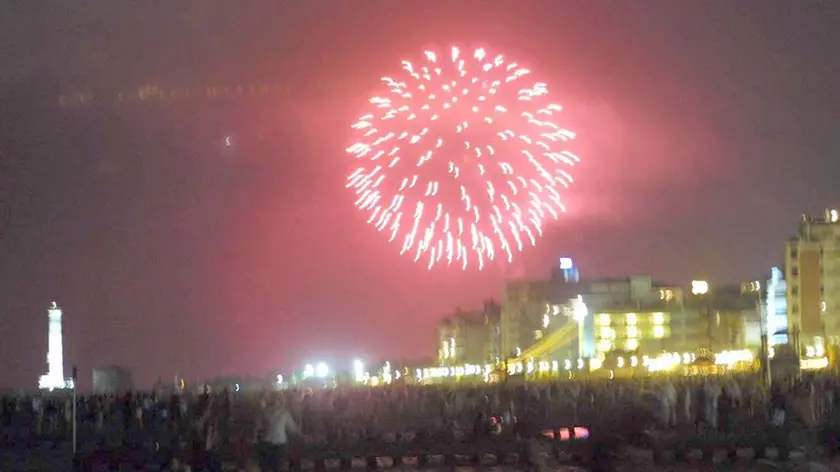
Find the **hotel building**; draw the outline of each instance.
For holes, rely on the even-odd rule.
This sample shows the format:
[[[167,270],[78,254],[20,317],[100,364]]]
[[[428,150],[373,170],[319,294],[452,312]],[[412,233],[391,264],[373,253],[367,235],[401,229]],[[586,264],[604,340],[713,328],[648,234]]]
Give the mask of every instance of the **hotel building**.
[[[786,266],[788,326],[790,335],[798,340],[799,347],[804,350],[807,346],[840,343],[840,227],[837,210],[832,209],[819,216],[803,216],[800,222],[797,235],[787,241],[785,258]]]

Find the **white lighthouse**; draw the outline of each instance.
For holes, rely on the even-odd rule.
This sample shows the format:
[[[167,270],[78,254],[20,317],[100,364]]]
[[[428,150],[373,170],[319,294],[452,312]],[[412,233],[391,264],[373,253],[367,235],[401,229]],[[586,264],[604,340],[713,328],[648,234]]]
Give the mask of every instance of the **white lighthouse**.
[[[64,378],[63,346],[62,331],[62,309],[53,301],[48,309],[48,349],[47,356],[48,372],[39,378],[39,388],[49,390],[69,388],[73,388],[73,380]]]

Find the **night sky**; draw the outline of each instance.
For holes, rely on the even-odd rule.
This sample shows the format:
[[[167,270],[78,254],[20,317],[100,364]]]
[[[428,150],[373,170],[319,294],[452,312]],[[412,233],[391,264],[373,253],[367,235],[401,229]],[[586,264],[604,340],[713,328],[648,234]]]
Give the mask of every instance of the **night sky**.
[[[192,379],[223,373],[259,374],[321,359],[391,358],[432,355],[434,324],[449,311],[481,305],[482,298],[500,295],[505,278],[546,275],[561,254],[574,257],[584,277],[644,273],[675,284],[704,276],[714,285],[760,275],[783,259],[783,241],[795,231],[798,216],[840,202],[840,2],[745,0],[735,2],[607,1],[265,1],[139,2],[5,1],[0,29],[0,386],[33,387],[46,367],[46,306],[54,299],[65,309],[65,360],[80,366],[82,388],[89,385],[91,367],[112,363],[131,367],[140,386],[180,374]],[[344,187],[349,129],[380,77],[397,70],[401,59],[453,44],[484,44],[525,64],[549,83],[554,98],[565,106],[562,123],[578,133],[577,151],[582,157],[566,213],[541,242],[508,266],[499,263],[480,273],[414,264],[365,222]],[[183,87],[260,82],[289,84],[292,94],[258,101],[128,104],[105,100],[85,108],[60,108],[57,95],[87,89],[106,96],[147,83]]]

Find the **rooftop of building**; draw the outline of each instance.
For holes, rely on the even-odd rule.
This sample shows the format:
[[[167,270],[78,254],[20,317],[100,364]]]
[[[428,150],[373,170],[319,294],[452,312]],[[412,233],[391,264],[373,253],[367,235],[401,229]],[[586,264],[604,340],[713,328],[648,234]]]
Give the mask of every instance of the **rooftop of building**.
[[[801,223],[806,224],[840,224],[840,211],[835,208],[833,209],[826,209],[822,215],[811,215],[803,214],[801,218]]]
[[[651,313],[660,312],[667,313],[682,309],[679,304],[671,303],[657,303],[653,304],[615,304],[604,307],[593,308],[592,313],[622,314],[627,313]]]
[[[464,310],[458,309],[457,311],[446,316],[441,320],[441,324],[453,324],[457,322],[477,323],[484,324],[486,316],[500,316],[501,312],[501,307],[498,310],[494,309],[489,311],[484,309],[468,310]]]
[[[635,279],[651,279],[651,285],[654,288],[678,287],[680,285],[658,281],[652,279],[646,275],[634,275],[636,276],[612,277],[614,276],[596,277],[588,278],[580,280],[579,284],[601,284],[624,283],[629,284]]]

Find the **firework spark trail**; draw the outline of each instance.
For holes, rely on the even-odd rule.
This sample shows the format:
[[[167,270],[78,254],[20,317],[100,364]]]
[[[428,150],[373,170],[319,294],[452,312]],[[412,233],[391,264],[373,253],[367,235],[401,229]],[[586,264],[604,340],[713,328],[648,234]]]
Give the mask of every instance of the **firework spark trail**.
[[[402,253],[413,254],[415,262],[426,257],[430,270],[436,263],[459,264],[465,269],[474,261],[480,269],[501,252],[511,263],[515,254],[542,236],[546,222],[565,211],[560,192],[574,181],[567,170],[578,162],[578,157],[563,146],[576,135],[552,122],[562,107],[546,102],[548,91],[546,83],[529,81],[530,70],[478,48],[468,54],[454,46],[444,56],[427,50],[421,63],[403,62],[401,75],[382,78],[388,93],[369,99],[373,109],[352,125],[359,139],[347,149],[361,164],[348,175],[346,187],[355,191],[355,205],[368,215],[368,222],[402,244]]]

